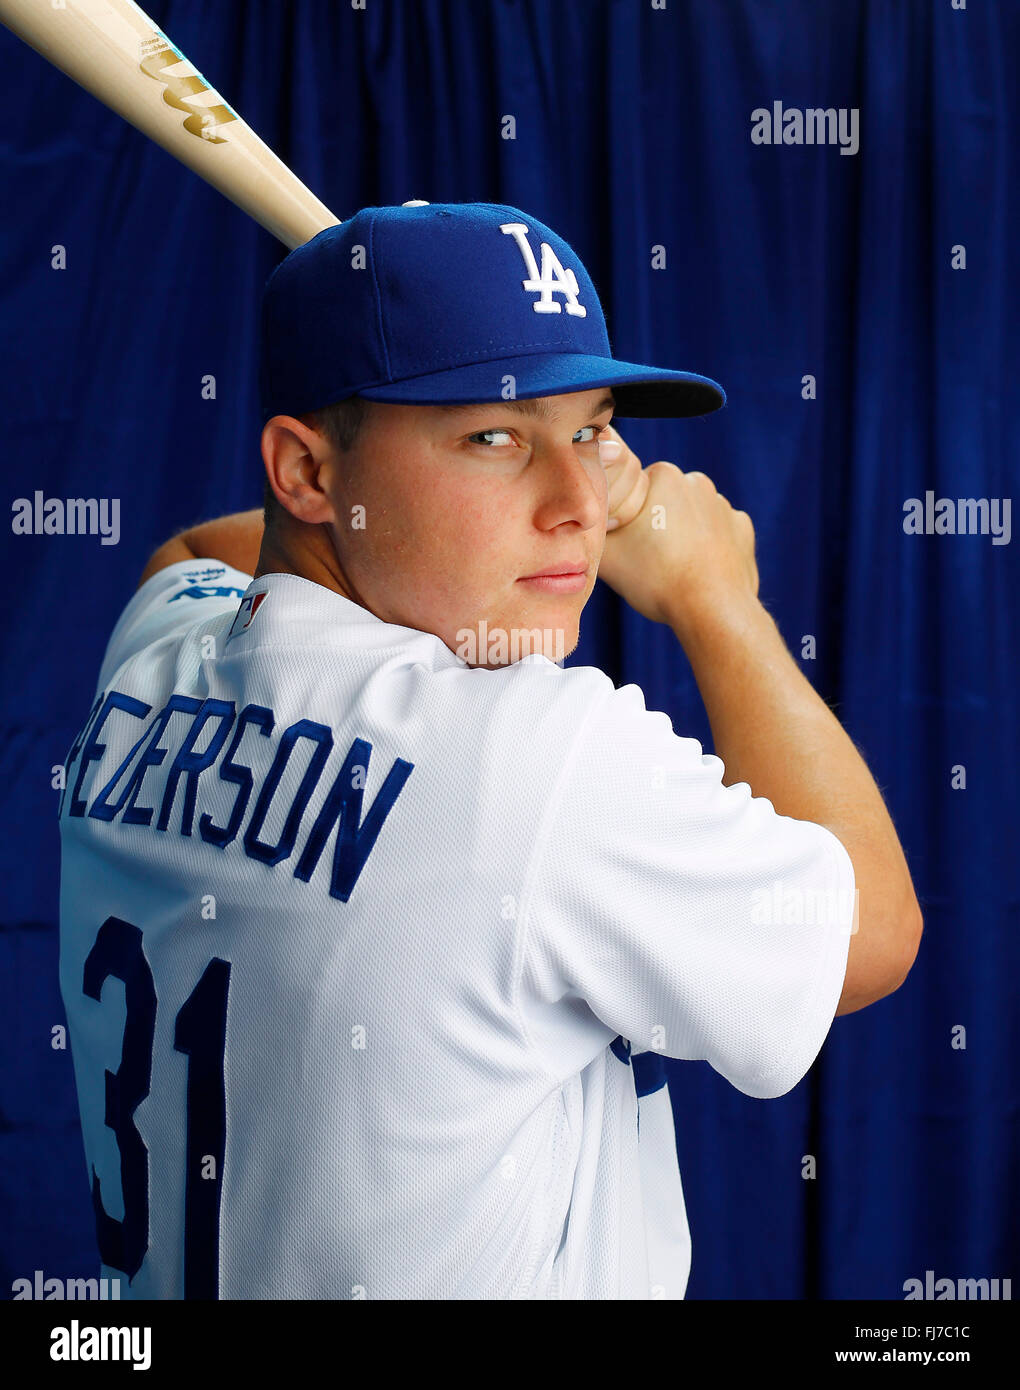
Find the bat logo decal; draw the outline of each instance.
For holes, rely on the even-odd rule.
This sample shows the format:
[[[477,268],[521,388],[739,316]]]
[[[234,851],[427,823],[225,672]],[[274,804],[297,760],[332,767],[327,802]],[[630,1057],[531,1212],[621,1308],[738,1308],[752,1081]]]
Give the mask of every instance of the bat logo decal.
[[[188,114],[183,124],[187,132],[212,143],[225,143],[223,138],[214,133],[216,128],[238,118],[198,73],[177,76],[165,74],[164,69],[184,61],[183,55],[176,51],[163,36],[164,45],[146,55],[139,64],[140,70],[164,86],[163,99],[165,103]],[[188,104],[195,95],[211,91],[220,103],[212,106]]]

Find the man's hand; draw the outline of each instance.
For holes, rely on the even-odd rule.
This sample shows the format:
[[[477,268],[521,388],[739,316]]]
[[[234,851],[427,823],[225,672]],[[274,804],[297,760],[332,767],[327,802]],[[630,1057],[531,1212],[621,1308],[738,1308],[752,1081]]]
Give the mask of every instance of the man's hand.
[[[632,521],[640,512],[648,492],[648,477],[636,455],[627,446],[615,428],[608,425],[605,438],[600,440],[599,451],[609,486],[607,531],[611,531]]]
[[[672,463],[659,460],[643,470],[640,462],[613,428],[600,449],[609,486],[609,516],[619,524],[608,532],[598,575],[634,609],[654,621],[670,625],[679,635],[709,609],[746,606],[757,599],[759,579],[754,552],[754,529],[748,513],[735,510],[707,476],[699,472],[684,473]],[[612,443],[619,443],[623,450],[613,458]]]

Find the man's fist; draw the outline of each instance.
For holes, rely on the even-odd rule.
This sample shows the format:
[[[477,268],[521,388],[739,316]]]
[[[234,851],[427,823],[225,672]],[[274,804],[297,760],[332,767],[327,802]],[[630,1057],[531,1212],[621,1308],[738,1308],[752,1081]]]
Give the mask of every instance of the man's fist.
[[[627,446],[615,428],[607,426],[606,437],[600,440],[599,452],[608,484],[608,532],[633,520],[641,510],[648,492],[648,478],[638,458]]]
[[[598,575],[634,609],[652,620],[681,629],[694,622],[701,612],[757,598],[759,582],[753,525],[747,513],[735,510],[707,476],[699,472],[684,473],[672,463],[659,461],[645,469],[612,427],[600,450],[609,488],[609,527]],[[622,446],[614,456],[613,443]]]

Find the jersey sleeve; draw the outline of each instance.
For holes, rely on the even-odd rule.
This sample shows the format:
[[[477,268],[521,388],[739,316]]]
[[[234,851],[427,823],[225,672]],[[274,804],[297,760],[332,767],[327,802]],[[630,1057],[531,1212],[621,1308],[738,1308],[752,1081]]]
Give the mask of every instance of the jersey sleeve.
[[[235,609],[254,578],[220,562],[204,558],[171,563],[153,574],[140,586],[127,604],[116,624],[108,642],[101,668],[97,688],[102,689],[121,665],[152,643],[189,626],[200,618],[207,619]]]
[[[820,825],[783,816],[745,783],[723,786],[724,764],[694,739],[676,736],[666,714],[647,711],[638,686],[612,690],[582,728],[549,803],[523,909],[520,986],[522,1015],[535,1021],[532,1039],[554,1067],[555,1030],[539,1026],[552,1009],[584,1007],[637,1052],[655,1050],[673,1059],[704,1060],[742,1092],[755,1097],[781,1096],[799,1081],[813,1062],[831,1025],[842,989],[854,916],[854,870],[847,851],[834,834]]]

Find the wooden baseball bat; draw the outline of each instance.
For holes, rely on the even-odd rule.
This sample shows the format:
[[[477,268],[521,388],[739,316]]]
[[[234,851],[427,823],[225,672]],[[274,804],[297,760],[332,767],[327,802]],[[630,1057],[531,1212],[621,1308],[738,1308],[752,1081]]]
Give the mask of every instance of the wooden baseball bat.
[[[131,0],[0,0],[0,21],[56,67],[206,180],[292,250],[340,220],[326,208],[210,85],[155,23]]]

